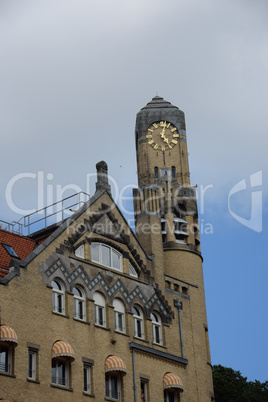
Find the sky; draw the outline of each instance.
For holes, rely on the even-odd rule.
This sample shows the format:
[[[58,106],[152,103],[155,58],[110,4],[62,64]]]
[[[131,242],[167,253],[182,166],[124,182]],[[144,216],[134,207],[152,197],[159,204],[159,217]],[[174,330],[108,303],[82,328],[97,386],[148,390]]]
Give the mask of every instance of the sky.
[[[122,204],[122,196],[130,196],[132,187],[137,187],[136,162],[134,134],[136,113],[157,94],[178,107],[185,112],[191,181],[197,188],[207,310],[212,362],[238,370],[250,380],[266,381],[268,369],[267,272],[268,250],[267,243],[267,169],[268,39],[268,2],[264,0],[77,0],[0,0],[0,107],[1,111],[0,132],[0,191],[1,219],[5,221],[17,221],[24,215],[80,190],[93,194],[95,165],[101,160],[107,161],[115,199],[123,209],[131,224],[133,218],[129,200]]]

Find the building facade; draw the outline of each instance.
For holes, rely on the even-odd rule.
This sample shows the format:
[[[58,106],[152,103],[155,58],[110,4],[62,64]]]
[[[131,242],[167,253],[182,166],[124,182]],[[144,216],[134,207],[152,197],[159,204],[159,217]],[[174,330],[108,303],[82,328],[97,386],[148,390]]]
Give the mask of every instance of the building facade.
[[[204,402],[214,400],[203,277],[195,188],[190,183],[184,113],[161,97],[155,97],[137,115],[135,134],[138,172],[138,188],[133,191],[135,222],[135,234],[131,229],[112,198],[105,161],[97,163],[96,193],[82,207],[69,218],[52,227],[26,237],[1,229],[0,273],[1,338],[0,343],[0,400],[17,401],[94,401],[149,402]]]

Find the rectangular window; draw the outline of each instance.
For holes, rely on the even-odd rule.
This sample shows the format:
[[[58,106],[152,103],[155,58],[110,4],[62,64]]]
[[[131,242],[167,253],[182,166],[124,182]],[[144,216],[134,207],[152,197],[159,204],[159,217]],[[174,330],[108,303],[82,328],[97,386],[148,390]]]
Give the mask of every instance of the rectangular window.
[[[121,269],[121,255],[116,252],[112,250],[112,267],[119,270]]]
[[[114,313],[115,326],[115,330],[118,331],[123,332],[125,331],[124,324],[124,314],[116,311]]]
[[[11,351],[12,351],[11,347],[1,344],[0,361],[0,372],[9,373],[10,375],[11,371],[11,362],[12,356]]]
[[[165,390],[164,395],[164,402],[179,402],[178,394],[173,391],[169,390]]]
[[[32,380],[36,380],[37,376],[36,375],[37,357],[37,351],[29,349],[28,354],[28,378]]]
[[[90,393],[91,391],[91,385],[90,381],[91,381],[90,377],[90,373],[91,367],[89,365],[85,364],[84,365],[83,371],[84,373],[84,392],[86,393]]]
[[[121,313],[117,313],[118,315],[118,330],[122,332],[123,330],[123,314]]]
[[[110,267],[111,265],[111,259],[110,248],[103,245],[101,246],[102,258],[102,264]]]
[[[120,401],[120,379],[118,375],[116,374],[106,374],[106,397],[111,398],[117,401]]]
[[[68,379],[68,363],[69,362],[58,359],[52,359],[52,383],[61,386],[68,387],[69,384]]]
[[[155,326],[155,340],[154,338],[155,343],[160,344],[161,342],[160,334],[160,330],[158,326]]]
[[[141,388],[141,402],[147,402],[149,401],[148,396],[148,381],[141,379],[141,384],[140,382]]]
[[[92,242],[91,247],[91,260],[93,261],[100,262],[99,253],[99,244],[93,244]]]
[[[94,363],[94,360],[88,358],[82,357],[83,369],[83,386],[84,394],[92,395],[93,397],[93,390],[92,371]]]
[[[102,326],[106,325],[105,324],[104,319],[104,308],[100,306],[96,305],[95,306],[95,324]]]
[[[136,337],[142,338],[143,334],[142,333],[142,325],[141,320],[138,320],[137,318],[136,323],[136,332],[135,336],[138,336]]]

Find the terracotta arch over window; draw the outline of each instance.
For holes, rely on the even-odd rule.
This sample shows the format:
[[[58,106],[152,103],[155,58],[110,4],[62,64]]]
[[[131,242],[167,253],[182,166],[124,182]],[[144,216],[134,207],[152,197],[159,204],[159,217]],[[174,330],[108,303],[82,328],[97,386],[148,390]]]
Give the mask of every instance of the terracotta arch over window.
[[[1,342],[11,342],[15,344],[16,347],[18,343],[18,340],[16,332],[11,328],[5,325],[1,325]]]
[[[54,343],[52,347],[52,358],[64,357],[68,357],[72,360],[76,360],[75,359],[74,351],[71,345],[66,342],[59,340]]]
[[[164,390],[169,389],[174,389],[180,391],[180,392],[183,391],[183,387],[182,383],[180,379],[176,374],[169,372],[168,372],[164,375],[163,380],[163,382]]]
[[[127,372],[126,366],[122,359],[116,356],[112,355],[111,355],[107,357],[105,363],[105,372],[121,372],[125,375]]]

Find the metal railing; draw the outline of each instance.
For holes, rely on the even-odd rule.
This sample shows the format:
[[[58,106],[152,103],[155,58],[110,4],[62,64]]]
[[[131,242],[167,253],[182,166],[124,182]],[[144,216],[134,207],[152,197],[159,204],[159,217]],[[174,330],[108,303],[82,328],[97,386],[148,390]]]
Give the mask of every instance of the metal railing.
[[[44,229],[51,225],[61,221],[70,216],[74,212],[81,207],[84,203],[88,201],[90,197],[87,193],[81,191],[36,211],[32,213],[22,217],[18,222],[14,221],[10,223],[2,220],[0,220],[0,228],[2,225],[2,229],[15,233],[28,236],[38,230]]]
[[[1,220],[0,221],[0,229],[3,229],[11,232],[14,233],[21,235],[23,234],[23,226],[21,223],[13,221],[12,222],[8,222]]]
[[[10,364],[4,362],[0,362],[0,372],[10,373]]]
[[[119,391],[111,390],[107,390],[106,388],[106,397],[109,398],[113,399],[117,401],[120,401],[120,393]]]

